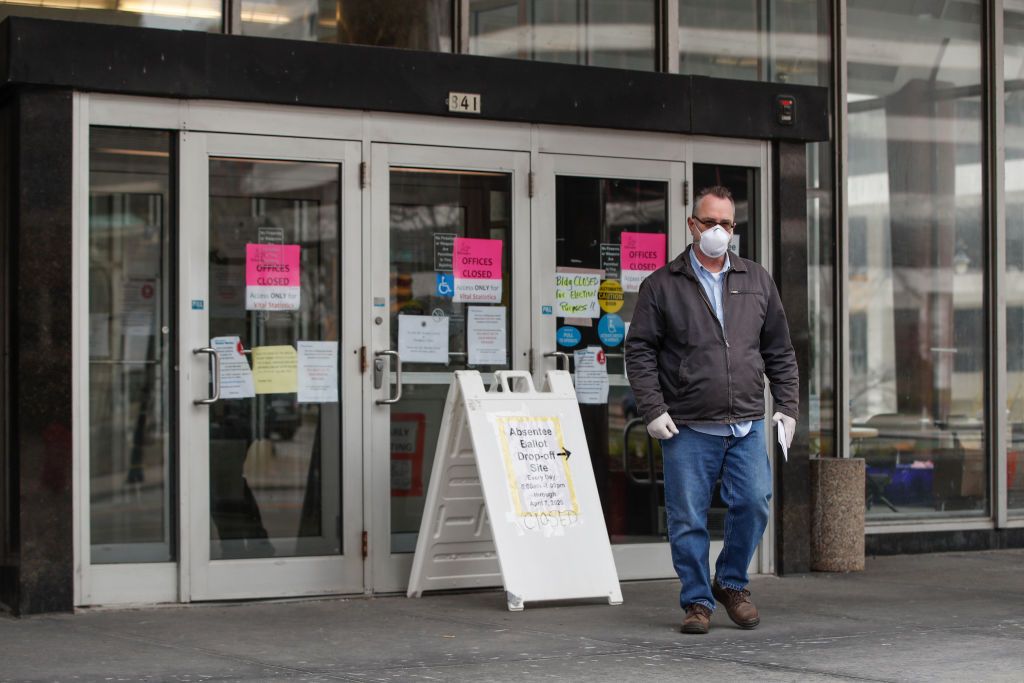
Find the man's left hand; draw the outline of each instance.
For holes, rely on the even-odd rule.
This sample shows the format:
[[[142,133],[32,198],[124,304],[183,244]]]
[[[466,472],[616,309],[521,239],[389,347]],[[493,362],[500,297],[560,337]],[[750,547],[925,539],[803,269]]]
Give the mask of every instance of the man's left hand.
[[[781,422],[785,433],[787,450],[792,446],[796,425],[796,420],[793,418],[780,412],[776,412],[772,417],[772,423],[775,425]]]

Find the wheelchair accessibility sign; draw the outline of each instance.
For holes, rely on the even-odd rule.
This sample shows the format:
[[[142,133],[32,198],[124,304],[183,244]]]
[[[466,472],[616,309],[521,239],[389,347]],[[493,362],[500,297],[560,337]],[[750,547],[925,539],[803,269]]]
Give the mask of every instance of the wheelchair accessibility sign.
[[[452,298],[454,294],[454,273],[442,273],[438,272],[436,275],[436,292],[437,296],[447,298]]]

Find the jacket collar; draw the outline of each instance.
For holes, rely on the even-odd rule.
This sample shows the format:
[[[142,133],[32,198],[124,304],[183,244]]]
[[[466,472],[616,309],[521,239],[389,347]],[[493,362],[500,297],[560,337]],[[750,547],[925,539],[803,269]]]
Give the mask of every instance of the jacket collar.
[[[692,243],[669,264],[669,270],[673,273],[686,275],[692,279],[696,279],[696,275],[693,271],[689,255],[694,246]],[[747,268],[744,259],[732,254],[730,256],[731,270],[738,272],[746,272]]]

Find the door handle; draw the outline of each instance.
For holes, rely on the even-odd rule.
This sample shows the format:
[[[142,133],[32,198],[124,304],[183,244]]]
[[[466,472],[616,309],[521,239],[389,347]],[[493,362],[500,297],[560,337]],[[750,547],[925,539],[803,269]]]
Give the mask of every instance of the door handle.
[[[566,352],[553,351],[551,352],[544,353],[544,357],[548,358],[552,357],[556,358],[556,368],[566,370],[564,371],[569,371],[569,356]],[[564,367],[559,367],[563,364],[564,362]]]
[[[212,359],[212,375],[213,395],[205,399],[196,399],[192,402],[196,405],[209,405],[214,403],[220,399],[220,384],[219,380],[220,370],[219,358],[215,349],[211,347],[205,347],[193,349],[193,355],[204,354],[209,355]]]
[[[384,355],[393,358],[396,376],[396,390],[394,396],[387,399],[380,399],[376,400],[376,404],[381,405],[388,405],[397,403],[401,399],[402,393],[402,364],[399,352],[391,350],[375,351],[374,370],[374,387],[379,390],[383,385],[384,370],[385,364]]]

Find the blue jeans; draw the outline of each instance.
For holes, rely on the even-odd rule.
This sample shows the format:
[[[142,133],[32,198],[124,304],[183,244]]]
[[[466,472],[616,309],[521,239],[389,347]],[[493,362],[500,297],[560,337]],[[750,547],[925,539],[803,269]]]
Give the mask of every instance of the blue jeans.
[[[747,569],[767,525],[772,486],[770,466],[764,436],[764,420],[754,421],[749,433],[743,437],[707,435],[679,424],[679,434],[662,442],[668,530],[674,567],[681,582],[680,604],[684,608],[695,602],[714,610],[715,601],[712,595],[709,565],[710,537],[707,527],[707,517],[716,480],[722,479],[721,496],[728,508],[724,528],[724,546],[716,561],[716,579],[721,586],[739,590],[745,588],[749,580]]]

